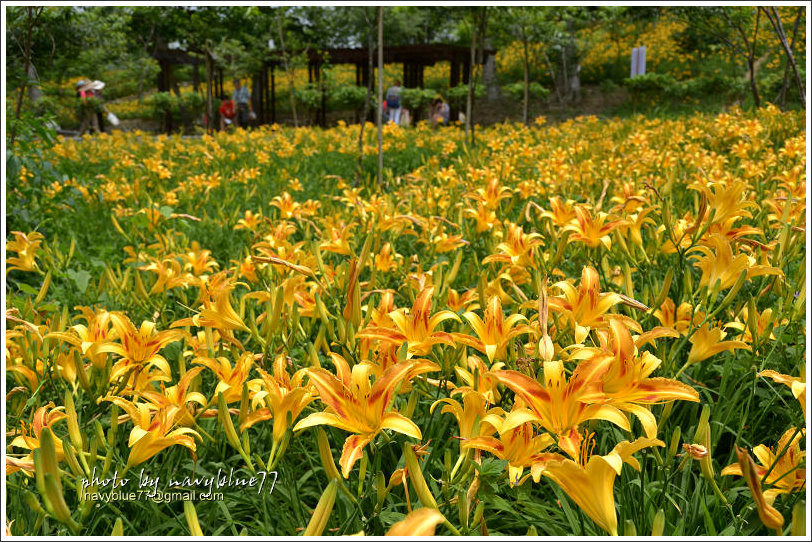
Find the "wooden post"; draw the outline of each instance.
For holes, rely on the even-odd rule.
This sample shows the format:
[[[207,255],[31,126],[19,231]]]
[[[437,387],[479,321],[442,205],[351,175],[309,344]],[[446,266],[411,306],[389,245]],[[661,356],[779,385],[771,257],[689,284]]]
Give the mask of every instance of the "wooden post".
[[[276,122],[276,106],[275,83],[275,64],[272,64],[270,69],[271,91],[271,121],[274,125]]]

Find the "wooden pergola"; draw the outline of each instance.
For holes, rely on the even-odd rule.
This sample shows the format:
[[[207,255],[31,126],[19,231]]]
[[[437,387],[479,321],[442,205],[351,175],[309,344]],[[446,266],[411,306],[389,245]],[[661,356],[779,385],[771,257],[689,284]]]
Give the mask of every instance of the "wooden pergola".
[[[424,88],[424,68],[445,61],[450,63],[449,88],[468,83],[471,71],[470,52],[469,47],[441,44],[421,44],[383,47],[383,59],[385,64],[403,64],[402,84],[408,88]],[[307,51],[309,83],[320,81],[326,58],[330,65],[354,64],[356,68],[356,85],[367,86],[369,82],[369,51],[365,48],[334,48]],[[263,70],[253,75],[252,104],[259,123],[273,123],[277,122],[276,101],[276,69],[283,67],[282,53],[276,52],[263,62]],[[181,50],[160,49],[153,54],[161,68],[158,78],[159,91],[168,91],[172,86],[172,64],[189,64],[193,66],[193,82],[196,92],[199,85],[199,65],[205,63],[202,58]],[[214,69],[213,93],[219,96],[223,95],[223,68]],[[326,124],[326,95],[322,92],[321,106],[317,113],[318,122],[322,125]],[[495,54],[495,49],[485,49],[483,59]],[[373,58],[377,58],[377,48],[373,52]]]

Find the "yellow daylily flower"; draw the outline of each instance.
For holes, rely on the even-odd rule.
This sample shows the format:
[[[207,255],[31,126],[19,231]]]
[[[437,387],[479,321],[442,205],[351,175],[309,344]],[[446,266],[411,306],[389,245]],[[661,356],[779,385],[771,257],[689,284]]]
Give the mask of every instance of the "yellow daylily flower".
[[[746,449],[736,447],[736,453],[738,458],[738,462],[723,469],[722,475],[729,474],[737,474],[744,477],[756,505],[759,517],[763,524],[767,527],[776,530],[779,534],[784,523],[784,519],[780,512],[772,506],[775,496],[774,492],[770,498],[767,493],[762,491],[761,480],[763,476],[759,476],[758,469]]]
[[[40,232],[32,232],[27,234],[17,231],[12,232],[15,238],[13,241],[7,241],[6,248],[6,252],[17,252],[17,257],[7,257],[6,261],[7,265],[6,273],[13,270],[28,271],[34,271],[39,269],[35,258],[44,237]]]
[[[458,365],[454,367],[455,372],[458,378],[464,385],[458,387],[451,393],[465,393],[472,390],[476,390],[484,395],[489,404],[495,404],[500,400],[501,395],[498,389],[498,381],[491,377],[491,371],[501,369],[506,365],[502,362],[498,362],[494,363],[489,367],[479,356],[467,356],[466,362],[467,368]]]
[[[766,265],[757,265],[754,258],[744,253],[740,253],[734,256],[730,241],[722,235],[713,234],[705,241],[707,245],[699,245],[690,250],[701,253],[696,258],[694,265],[702,270],[699,286],[706,286],[711,290],[719,280],[718,291],[724,290],[733,286],[742,272],[746,270],[746,276],[750,278],[766,274],[777,275],[783,275],[782,270]]]
[[[146,403],[134,403],[118,397],[106,397],[99,400],[110,401],[122,408],[129,416],[134,425],[129,437],[128,444],[130,448],[126,469],[144,462],[163,450],[174,445],[181,445],[187,447],[193,454],[196,450],[194,436],[202,440],[199,434],[189,427],[179,427],[174,429],[180,408],[176,405],[170,405],[153,411]]]
[[[730,341],[723,341],[726,334],[720,327],[710,328],[710,323],[706,323],[691,336],[690,341],[692,345],[688,358],[687,364],[692,364],[700,362],[718,353],[726,351],[731,351],[738,348],[749,348],[747,344],[741,341],[736,340]]]
[[[474,338],[457,332],[453,335],[456,340],[486,354],[491,363],[496,358],[503,359],[506,354],[506,348],[510,340],[519,335],[532,333],[532,329],[526,325],[515,325],[521,321],[527,321],[526,317],[520,314],[514,314],[504,319],[500,298],[496,295],[489,299],[484,322],[476,313],[468,311],[462,315],[468,321],[478,338]]]
[[[579,205],[575,209],[576,218],[561,229],[562,232],[570,231],[574,233],[569,238],[570,241],[579,241],[593,248],[602,245],[611,250],[611,240],[609,233],[615,229],[626,224],[625,220],[617,220],[607,221],[608,216],[606,212],[598,212],[594,217],[586,207]]]
[[[469,390],[463,394],[463,405],[451,398],[444,398],[434,402],[430,408],[430,414],[439,405],[445,403],[441,410],[441,414],[450,413],[456,418],[459,429],[459,437],[464,440],[479,436],[486,436],[491,434],[497,429],[484,419],[489,415],[498,415],[503,414],[503,410],[497,407],[488,409],[488,402],[486,396],[477,391]]]
[[[620,474],[623,463],[628,463],[639,472],[640,468],[639,462],[631,455],[642,449],[653,446],[664,446],[663,441],[642,437],[632,442],[624,441],[616,445],[612,452],[604,456],[593,455],[586,460],[588,453],[589,439],[584,439],[581,460],[577,462],[556,454],[546,454],[544,460],[536,462],[531,468],[534,481],[538,482],[543,475],[551,479],[566,492],[587,515],[600,527],[612,535],[617,535],[617,520],[613,490],[616,476]]]
[[[198,392],[189,391],[189,387],[196,376],[203,371],[204,367],[196,367],[187,371],[185,375],[180,379],[176,385],[167,388],[161,383],[161,391],[147,390],[141,393],[143,398],[150,402],[155,410],[176,406],[174,423],[183,426],[190,426],[194,425],[193,411],[189,409],[189,403],[196,403],[202,407],[206,407],[208,402],[204,395]]]
[[[771,488],[764,492],[764,499],[767,504],[772,504],[778,494],[787,494],[802,490],[806,487],[805,452],[800,449],[800,444],[804,437],[804,431],[791,428],[784,433],[773,451],[763,444],[756,446],[753,450],[753,455],[759,460],[759,465],[753,464],[751,469],[759,483],[759,489],[762,479]],[[747,478],[748,474],[744,471],[741,460],[726,467],[721,471],[721,475],[737,475]]]
[[[502,242],[498,244],[496,248],[498,252],[488,256],[482,260],[483,264],[494,262],[499,262],[508,263],[514,266],[530,267],[535,265],[533,254],[533,248],[539,245],[543,244],[540,234],[536,233],[525,234],[520,226],[516,224],[509,224],[507,232],[507,238]]]
[[[71,327],[72,332],[57,332],[49,333],[45,338],[57,338],[81,349],[82,354],[88,358],[97,369],[104,370],[107,359],[106,352],[98,351],[98,347],[113,340],[117,337],[115,328],[112,327],[111,313],[103,309],[94,310],[89,307],[78,307],[83,314],[78,317],[85,319],[86,325],[78,324]]]
[[[294,432],[317,425],[330,425],[355,434],[346,439],[340,460],[343,477],[348,477],[353,465],[363,456],[363,449],[382,429],[389,429],[417,439],[423,438],[420,429],[409,419],[394,411],[389,411],[397,386],[415,370],[415,364],[429,363],[421,361],[405,361],[390,367],[371,385],[370,380],[372,365],[364,362],[357,364],[350,370],[349,365],[341,356],[334,354],[333,359],[336,369],[336,376],[322,368],[307,369],[311,384],[317,389],[321,401],[328,407],[325,411],[312,414],[297,423]]]
[[[243,385],[246,381],[251,368],[254,362],[254,354],[249,352],[245,352],[238,358],[233,367],[228,358],[222,356],[215,359],[206,357],[198,357],[193,360],[193,363],[203,365],[212,371],[219,380],[213,394],[214,399],[219,393],[223,394],[226,404],[241,400]]]
[[[789,386],[794,396],[799,402],[804,416],[804,420],[807,421],[806,393],[805,370],[805,363],[802,363],[800,368],[798,377],[792,377],[788,375],[782,374],[772,370],[765,370],[760,372],[759,376],[770,378],[775,382]]]
[[[386,536],[396,536],[400,537],[413,536],[434,536],[436,527],[446,521],[445,517],[438,510],[429,507],[425,507],[415,510],[410,513],[402,520],[396,523],[387,531]]]
[[[27,472],[33,472],[33,451],[41,446],[40,442],[42,431],[46,427],[51,428],[57,423],[68,418],[63,406],[57,407],[51,402],[36,410],[32,419],[29,432],[26,428],[25,423],[21,422],[22,432],[13,439],[9,446],[30,450],[32,453],[20,460],[7,462],[7,474],[23,469]],[[53,438],[58,463],[64,459],[63,441],[54,434]],[[32,467],[30,471],[26,468],[30,462]]]
[[[621,297],[617,294],[612,292],[601,292],[598,272],[592,266],[585,266],[582,271],[581,279],[577,290],[568,281],[560,281],[553,285],[561,290],[563,296],[552,296],[548,298],[549,309],[563,314],[573,325],[575,332],[575,339],[578,344],[584,341],[591,327],[606,327],[608,321],[606,314],[610,308],[621,301]]]

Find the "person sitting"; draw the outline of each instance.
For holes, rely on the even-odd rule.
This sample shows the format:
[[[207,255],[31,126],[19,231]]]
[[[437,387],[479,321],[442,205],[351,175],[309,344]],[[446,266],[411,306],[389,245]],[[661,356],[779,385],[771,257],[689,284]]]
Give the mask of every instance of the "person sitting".
[[[387,88],[385,99],[386,97],[386,111],[388,111],[388,115],[389,121],[400,125],[400,117],[402,109],[400,104],[401,94],[401,80],[396,80],[394,85],[388,89]]]
[[[233,100],[223,100],[218,110],[220,118],[220,130],[223,131],[225,130],[227,126],[231,125],[234,121],[236,113],[234,102]]]
[[[435,128],[439,125],[448,126],[450,117],[450,109],[448,104],[443,101],[443,99],[438,97],[433,100],[431,112],[431,124],[432,128]]]

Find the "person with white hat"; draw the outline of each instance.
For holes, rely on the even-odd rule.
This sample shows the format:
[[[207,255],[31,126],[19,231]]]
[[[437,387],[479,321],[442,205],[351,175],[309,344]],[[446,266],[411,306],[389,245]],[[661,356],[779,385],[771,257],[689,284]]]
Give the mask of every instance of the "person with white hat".
[[[79,105],[79,114],[82,120],[79,130],[79,135],[82,135],[89,129],[98,133],[100,129],[97,113],[98,113],[98,99],[95,95],[94,91],[96,86],[93,81],[89,81],[82,79],[77,84],[77,96],[80,100]]]

